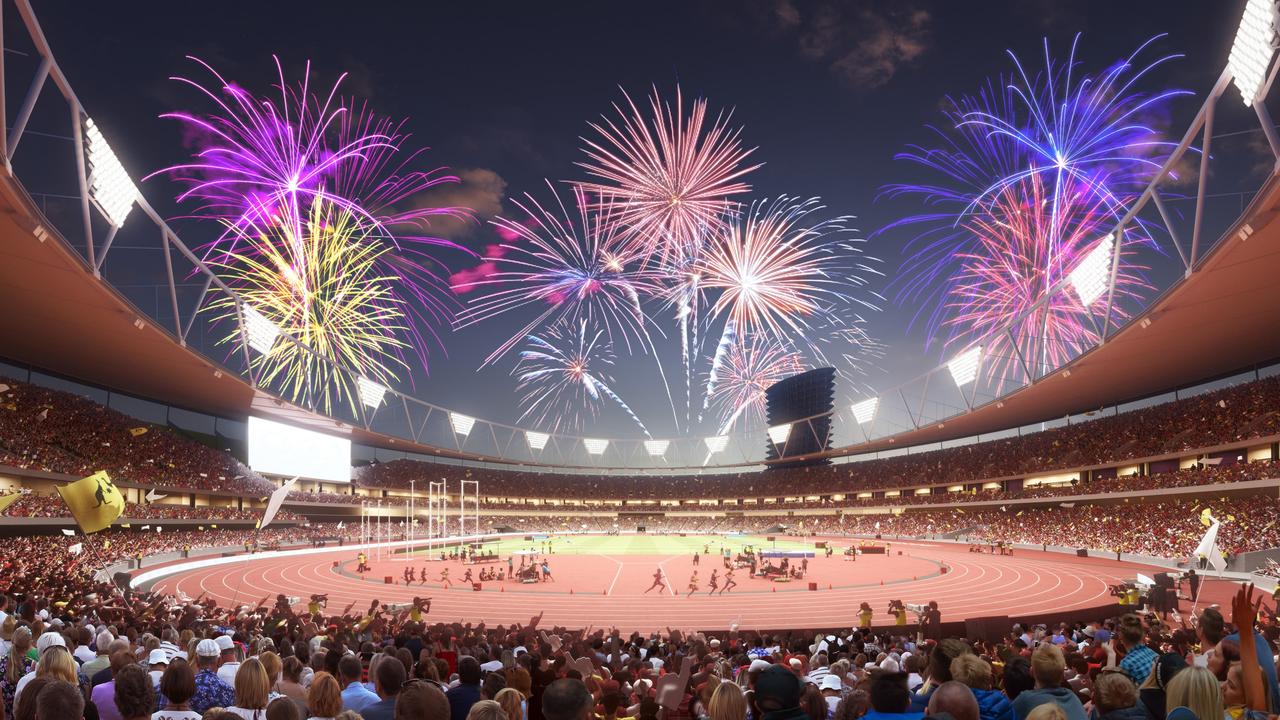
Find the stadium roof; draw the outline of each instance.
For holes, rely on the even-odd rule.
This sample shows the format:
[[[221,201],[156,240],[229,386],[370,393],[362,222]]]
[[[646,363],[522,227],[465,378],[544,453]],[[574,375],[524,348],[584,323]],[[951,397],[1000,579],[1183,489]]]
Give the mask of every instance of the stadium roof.
[[[41,369],[170,404],[225,417],[263,416],[349,436],[355,441],[375,446],[452,458],[506,462],[512,461],[421,444],[341,423],[258,390],[236,374],[182,344],[94,274],[88,264],[42,218],[31,198],[11,176],[0,182],[0,354]],[[934,442],[996,431],[1102,407],[1215,377],[1280,357],[1276,312],[1280,305],[1280,224],[1274,222],[1280,202],[1280,182],[1273,176],[1197,271],[1153,303],[1148,311],[1106,342],[1054,374],[990,404],[940,423],[837,449],[832,454],[845,455]]]

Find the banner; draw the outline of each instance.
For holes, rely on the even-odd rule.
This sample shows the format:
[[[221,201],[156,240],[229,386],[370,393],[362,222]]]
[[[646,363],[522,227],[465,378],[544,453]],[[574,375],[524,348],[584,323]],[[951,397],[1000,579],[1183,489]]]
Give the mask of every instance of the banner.
[[[124,512],[125,506],[124,498],[105,471],[100,471],[90,476],[58,488],[59,493],[83,532],[87,534],[97,532],[106,528]]]
[[[299,478],[295,476],[273,492],[270,497],[263,517],[258,524],[259,529],[266,528],[274,518],[285,498]]]
[[[1210,567],[1221,572],[1226,568],[1226,563],[1217,545],[1216,540],[1221,522],[1211,516],[1206,509],[1205,517],[1210,521],[1209,528],[1197,546],[1190,560],[1192,567],[1197,567],[1199,558],[1206,558]]]
[[[135,427],[128,430],[133,437],[140,436],[148,432],[148,427]]]

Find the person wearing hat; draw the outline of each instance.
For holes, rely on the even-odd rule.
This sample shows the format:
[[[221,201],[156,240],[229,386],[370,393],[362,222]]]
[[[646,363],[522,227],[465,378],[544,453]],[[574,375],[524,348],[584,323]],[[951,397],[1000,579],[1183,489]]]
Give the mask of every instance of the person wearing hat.
[[[215,641],[219,650],[220,659],[217,673],[219,678],[228,684],[234,686],[236,674],[240,667],[236,645],[232,637],[224,634],[217,637]]]
[[[803,690],[802,683],[799,677],[785,666],[772,664],[767,668],[761,671],[754,681],[754,702],[763,714],[761,720],[805,720],[809,715],[799,706]]]
[[[842,682],[840,678],[833,674],[829,674],[823,677],[819,686],[821,693],[828,708],[828,716],[833,715],[841,699],[842,689]]]
[[[158,685],[162,676],[169,663],[169,655],[162,649],[151,650],[148,656],[149,672],[153,684]]]
[[[198,671],[195,677],[196,690],[189,703],[192,710],[202,714],[212,707],[229,707],[235,704],[234,687],[219,677],[217,672],[221,653],[218,643],[211,639],[203,639],[196,646],[196,658]]]

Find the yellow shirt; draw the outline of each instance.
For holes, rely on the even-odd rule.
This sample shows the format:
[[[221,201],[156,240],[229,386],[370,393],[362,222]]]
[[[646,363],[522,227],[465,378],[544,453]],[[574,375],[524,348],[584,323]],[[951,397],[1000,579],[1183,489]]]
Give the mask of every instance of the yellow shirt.
[[[860,627],[870,627],[873,615],[872,610],[863,610],[859,612]]]

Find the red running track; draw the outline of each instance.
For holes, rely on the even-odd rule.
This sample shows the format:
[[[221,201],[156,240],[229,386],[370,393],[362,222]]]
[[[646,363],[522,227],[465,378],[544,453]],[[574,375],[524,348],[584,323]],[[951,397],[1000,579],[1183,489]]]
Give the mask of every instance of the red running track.
[[[942,543],[894,542],[891,555],[865,555],[853,563],[840,556],[811,559],[809,576],[801,583],[779,584],[737,575],[738,587],[727,594],[708,597],[706,581],[712,566],[711,559],[701,565],[701,595],[686,596],[687,581],[693,568],[691,556],[555,555],[550,558],[555,582],[532,585],[487,582],[479,593],[459,582],[468,566],[455,562],[382,560],[364,581],[354,575],[355,553],[349,549],[295,557],[257,558],[178,574],[156,581],[155,590],[193,597],[203,592],[225,604],[251,602],[281,593],[306,600],[312,593],[328,592],[330,612],[338,612],[352,602],[364,608],[375,598],[389,604],[409,603],[414,596],[433,597],[432,620],[511,624],[545,610],[544,624],[571,627],[615,625],[622,629],[647,632],[667,626],[723,631],[736,621],[745,629],[848,627],[855,624],[858,604],[868,601],[876,613],[876,626],[890,624],[886,609],[890,598],[910,603],[938,601],[945,622],[990,615],[1030,616],[1110,606],[1109,584],[1133,579],[1138,570],[1149,576],[1160,568],[1101,559],[1021,550],[1011,557],[971,553],[965,547]],[[673,586],[664,595],[654,591],[644,595],[657,565],[662,565]],[[429,568],[431,582],[405,587],[401,577],[405,567]],[[435,578],[447,566],[454,585],[446,590]],[[808,582],[819,582],[818,592],[808,592]],[[392,586],[381,581],[386,574],[396,578]],[[946,564],[951,572],[938,574],[939,565]]]

